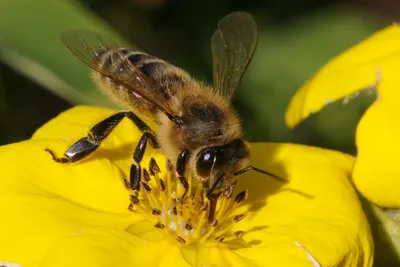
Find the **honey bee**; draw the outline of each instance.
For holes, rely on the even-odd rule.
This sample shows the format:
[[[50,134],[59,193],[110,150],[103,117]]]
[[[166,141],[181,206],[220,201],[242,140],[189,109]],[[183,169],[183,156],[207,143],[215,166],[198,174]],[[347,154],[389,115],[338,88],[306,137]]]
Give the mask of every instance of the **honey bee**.
[[[93,32],[82,30],[71,31],[62,35],[62,41],[73,54],[93,69],[93,79],[102,91],[126,107],[127,111],[118,112],[93,126],[87,135],[76,142],[59,159],[52,150],[46,148],[56,162],[63,163],[70,163],[82,160],[97,150],[102,142],[125,117],[131,120],[143,133],[133,153],[133,161],[130,171],[130,185],[133,190],[140,190],[142,173],[140,165],[148,143],[153,147],[161,150],[172,163],[184,190],[180,200],[184,199],[187,194],[189,185],[185,177],[188,171],[206,190],[206,195],[210,200],[221,192],[234,177],[249,170],[253,170],[281,179],[273,174],[249,165],[250,149],[245,143],[241,124],[238,116],[231,104],[239,83],[253,57],[258,41],[257,24],[251,14],[244,12],[233,12],[220,20],[211,40],[213,64],[214,87],[195,80],[185,71],[157,57],[141,52],[120,47],[110,38]],[[142,120],[144,116],[153,120],[157,126],[156,131],[152,129]]]

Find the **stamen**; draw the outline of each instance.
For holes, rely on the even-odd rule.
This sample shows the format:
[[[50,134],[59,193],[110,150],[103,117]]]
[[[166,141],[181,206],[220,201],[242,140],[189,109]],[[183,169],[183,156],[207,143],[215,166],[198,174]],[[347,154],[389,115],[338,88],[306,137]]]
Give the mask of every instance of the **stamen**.
[[[168,235],[172,235],[180,246],[187,245],[197,242],[207,242],[228,243],[244,235],[244,231],[233,231],[232,228],[239,222],[246,217],[246,214],[234,214],[238,207],[247,199],[248,195],[247,189],[234,196],[237,180],[231,181],[227,178],[221,182],[222,191],[214,193],[209,201],[207,197],[208,188],[204,187],[203,183],[189,176],[185,177],[189,185],[187,197],[183,201],[178,201],[184,189],[179,180],[176,176],[172,162],[168,160],[166,161],[167,173],[161,173],[159,166],[155,159],[151,158],[147,169],[142,166],[143,172],[140,190],[133,190],[127,180],[123,178],[124,184],[128,191],[130,196],[130,201],[129,210],[145,214],[147,218],[153,222],[154,227]]]
[[[246,200],[248,196],[248,194],[247,190],[241,192],[235,197],[235,201],[238,205],[239,204]]]
[[[232,218],[233,222],[235,222],[236,223],[240,221],[246,217],[246,214],[242,214],[234,216],[233,220]]]
[[[186,223],[185,228],[185,229],[189,231],[193,229],[193,227],[190,223]]]
[[[208,202],[204,203],[203,203],[200,209],[202,210],[200,211],[204,211],[207,210],[208,206]]]
[[[233,233],[234,236],[239,238],[243,236],[244,235],[244,231],[237,231]]]
[[[211,224],[212,227],[216,227],[218,224],[218,220],[215,219]]]
[[[143,180],[147,183],[151,180],[150,176],[147,170],[145,169],[143,169]]]
[[[136,205],[138,205],[140,201],[139,200],[137,197],[138,196],[130,195],[130,198],[131,204]]]
[[[183,237],[177,236],[176,239],[177,239],[179,243],[184,244],[186,243],[185,239],[181,238]]]
[[[156,228],[163,229],[165,228],[165,225],[159,222],[155,225]]]
[[[152,210],[152,214],[155,215],[161,215],[161,210],[157,209],[158,208],[153,208]]]
[[[149,167],[150,174],[154,176],[156,172],[157,173],[160,173],[160,169],[154,158],[151,158],[150,162]]]
[[[124,186],[127,190],[131,190],[132,189],[130,183],[124,178],[122,178],[123,184]]]
[[[159,184],[158,182],[159,190],[163,192],[164,192],[166,188],[164,181],[161,179],[159,179]]]
[[[173,206],[172,211],[175,216],[179,215],[178,214],[176,206]]]
[[[237,183],[237,180],[235,180],[231,185],[227,187],[227,188],[224,192],[223,194],[225,198],[230,199],[232,196]]]
[[[143,182],[141,183],[144,189],[149,193],[151,192],[151,189],[149,185]]]
[[[166,164],[167,169],[169,172],[173,172],[173,170],[174,168],[172,163],[171,160],[167,159]]]
[[[215,241],[219,243],[223,241],[226,237],[223,235],[220,236],[216,238],[215,237]]]

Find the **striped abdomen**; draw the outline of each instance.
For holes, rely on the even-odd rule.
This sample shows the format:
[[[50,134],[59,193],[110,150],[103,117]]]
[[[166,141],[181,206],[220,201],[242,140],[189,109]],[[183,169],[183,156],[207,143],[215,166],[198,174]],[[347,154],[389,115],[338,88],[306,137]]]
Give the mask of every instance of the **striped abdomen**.
[[[130,85],[134,88],[140,87],[141,90],[156,90],[148,95],[156,95],[158,99],[168,102],[178,91],[188,87],[198,87],[197,83],[184,71],[154,56],[141,52],[120,48],[115,48],[98,52],[98,70],[104,74],[110,73],[110,76],[116,78],[110,78],[104,75],[97,74],[103,84],[101,87],[109,94],[121,102],[130,106],[134,105],[137,109],[142,110],[144,109],[156,113],[155,107],[146,102],[130,88],[125,84]],[[151,82],[150,86],[139,78],[143,75]],[[118,82],[123,80],[123,83]]]

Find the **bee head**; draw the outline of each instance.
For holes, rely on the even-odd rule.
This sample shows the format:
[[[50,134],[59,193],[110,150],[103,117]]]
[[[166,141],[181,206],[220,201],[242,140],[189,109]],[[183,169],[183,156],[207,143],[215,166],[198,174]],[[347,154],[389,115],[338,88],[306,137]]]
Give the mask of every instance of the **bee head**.
[[[212,176],[218,176],[224,173],[230,174],[236,171],[248,163],[250,157],[250,153],[249,149],[241,139],[236,139],[231,142],[221,146],[217,146],[207,147],[199,151],[196,156],[196,169],[197,173],[200,177],[205,178]]]

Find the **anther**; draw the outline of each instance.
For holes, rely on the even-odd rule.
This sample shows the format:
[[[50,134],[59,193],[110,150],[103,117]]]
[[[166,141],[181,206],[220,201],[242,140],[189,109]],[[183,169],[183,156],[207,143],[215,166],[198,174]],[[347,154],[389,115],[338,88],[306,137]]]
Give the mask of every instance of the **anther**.
[[[160,215],[161,214],[161,210],[157,209],[158,208],[153,208],[152,211],[152,215]]]
[[[173,205],[172,212],[176,217],[178,214],[178,212],[176,206],[174,206]]]
[[[139,204],[140,201],[139,200],[137,197],[138,196],[132,195],[128,196],[130,197],[130,200],[131,204],[135,205]]]
[[[243,236],[244,235],[244,231],[237,231],[233,233],[234,236],[239,238]]]
[[[145,169],[143,169],[143,178],[145,182],[149,182],[151,179],[149,174],[147,170]]]
[[[226,199],[230,199],[232,196],[237,183],[237,180],[235,180],[231,185],[227,187],[225,191],[224,190],[223,195]]]
[[[193,227],[190,223],[186,223],[185,228],[185,229],[189,231],[193,229]]]
[[[216,227],[218,224],[218,220],[216,219],[213,221],[212,221],[211,225],[212,227]]]
[[[164,182],[160,177],[158,185],[159,186],[159,190],[162,192],[164,192],[166,189],[166,187]]]
[[[162,229],[166,226],[165,225],[159,222],[154,226],[157,228]]]
[[[151,158],[149,165],[149,168],[150,174],[154,176],[156,172],[157,173],[160,173],[161,171],[159,167],[154,158]]]
[[[167,159],[166,163],[166,167],[168,171],[172,173],[173,172],[173,168],[174,168],[172,163],[170,159]]]
[[[217,242],[219,243],[222,242],[225,238],[225,236],[223,235],[220,236],[214,239],[216,243]]]
[[[132,189],[130,183],[124,178],[122,178],[123,184],[125,188],[125,189],[129,190]]]
[[[208,206],[208,202],[204,202],[206,203],[203,203],[200,209],[202,211],[203,211],[207,210]]]
[[[234,216],[232,220],[234,221],[232,222],[238,222],[245,218],[246,216],[246,214],[242,214]]]
[[[235,202],[239,204],[247,199],[248,195],[248,194],[247,190],[240,192],[235,198]]]
[[[186,243],[185,239],[181,238],[183,237],[177,236],[176,238],[179,243],[184,244]]]
[[[128,206],[128,210],[132,212],[134,212],[133,208],[134,206],[131,202]]]
[[[143,182],[141,183],[144,189],[149,193],[151,192],[151,189],[149,185]]]

